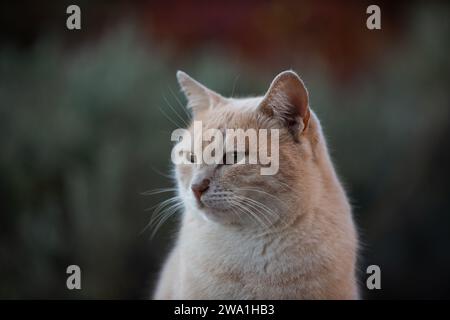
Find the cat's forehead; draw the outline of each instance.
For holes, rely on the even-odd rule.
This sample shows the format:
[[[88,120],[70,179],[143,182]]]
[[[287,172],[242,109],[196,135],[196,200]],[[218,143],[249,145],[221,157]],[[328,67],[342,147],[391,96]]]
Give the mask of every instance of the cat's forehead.
[[[255,98],[230,98],[220,104],[215,106],[209,110],[201,117],[197,120],[201,120],[204,128],[214,128],[218,129],[235,128],[240,128],[244,129],[258,126],[258,113],[257,109],[263,97],[257,97]]]
[[[250,98],[230,98],[225,101],[227,101],[224,105],[225,108],[229,108],[233,110],[235,110],[239,112],[256,112],[257,107],[259,106],[263,98],[264,97],[252,97]]]

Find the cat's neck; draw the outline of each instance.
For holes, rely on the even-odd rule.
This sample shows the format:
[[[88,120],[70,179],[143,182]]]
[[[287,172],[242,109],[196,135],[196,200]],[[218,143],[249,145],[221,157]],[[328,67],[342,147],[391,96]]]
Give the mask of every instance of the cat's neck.
[[[186,211],[183,216],[181,230],[181,237],[185,236],[190,238],[195,237],[207,242],[209,247],[215,243],[220,246],[226,243],[233,243],[233,245],[238,245],[244,243],[248,245],[261,242],[270,241],[275,238],[280,239],[288,236],[292,234],[298,239],[298,234],[303,232],[303,229],[307,229],[311,221],[311,214],[307,213],[305,206],[299,204],[289,209],[285,209],[285,211],[280,213],[283,218],[273,222],[273,224],[263,225],[264,224],[240,225],[236,224],[230,225],[219,223],[206,218],[198,211]]]

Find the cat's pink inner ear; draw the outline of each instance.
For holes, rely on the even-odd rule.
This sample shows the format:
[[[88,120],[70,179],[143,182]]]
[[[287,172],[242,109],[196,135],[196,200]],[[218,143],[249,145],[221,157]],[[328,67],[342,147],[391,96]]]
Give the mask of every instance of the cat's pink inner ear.
[[[209,89],[197,81],[192,78],[183,71],[177,71],[177,79],[180,86],[188,101],[188,108],[191,108],[194,114],[194,115],[199,112],[207,110],[217,104],[223,99],[221,95]]]
[[[301,126],[301,132],[303,132],[307,129],[310,116],[308,93],[303,82],[295,72],[291,71],[284,71],[275,77],[260,106],[261,110],[267,115],[278,118],[284,122],[288,126],[298,130]]]

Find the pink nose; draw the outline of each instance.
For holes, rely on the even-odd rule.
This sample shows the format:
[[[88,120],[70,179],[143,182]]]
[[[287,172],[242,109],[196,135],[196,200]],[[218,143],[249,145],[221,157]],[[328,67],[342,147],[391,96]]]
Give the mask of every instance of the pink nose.
[[[208,179],[203,179],[200,183],[196,183],[191,185],[191,188],[194,194],[198,201],[200,201],[200,198],[203,193],[209,188],[210,180]]]

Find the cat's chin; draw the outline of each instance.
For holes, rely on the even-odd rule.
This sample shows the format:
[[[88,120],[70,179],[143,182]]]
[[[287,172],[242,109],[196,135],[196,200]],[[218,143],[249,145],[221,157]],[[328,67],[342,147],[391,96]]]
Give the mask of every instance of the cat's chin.
[[[199,210],[205,219],[211,221],[218,223],[225,224],[234,224],[237,222],[237,218],[233,212],[229,209],[225,208],[214,208],[208,207],[203,205]]]

